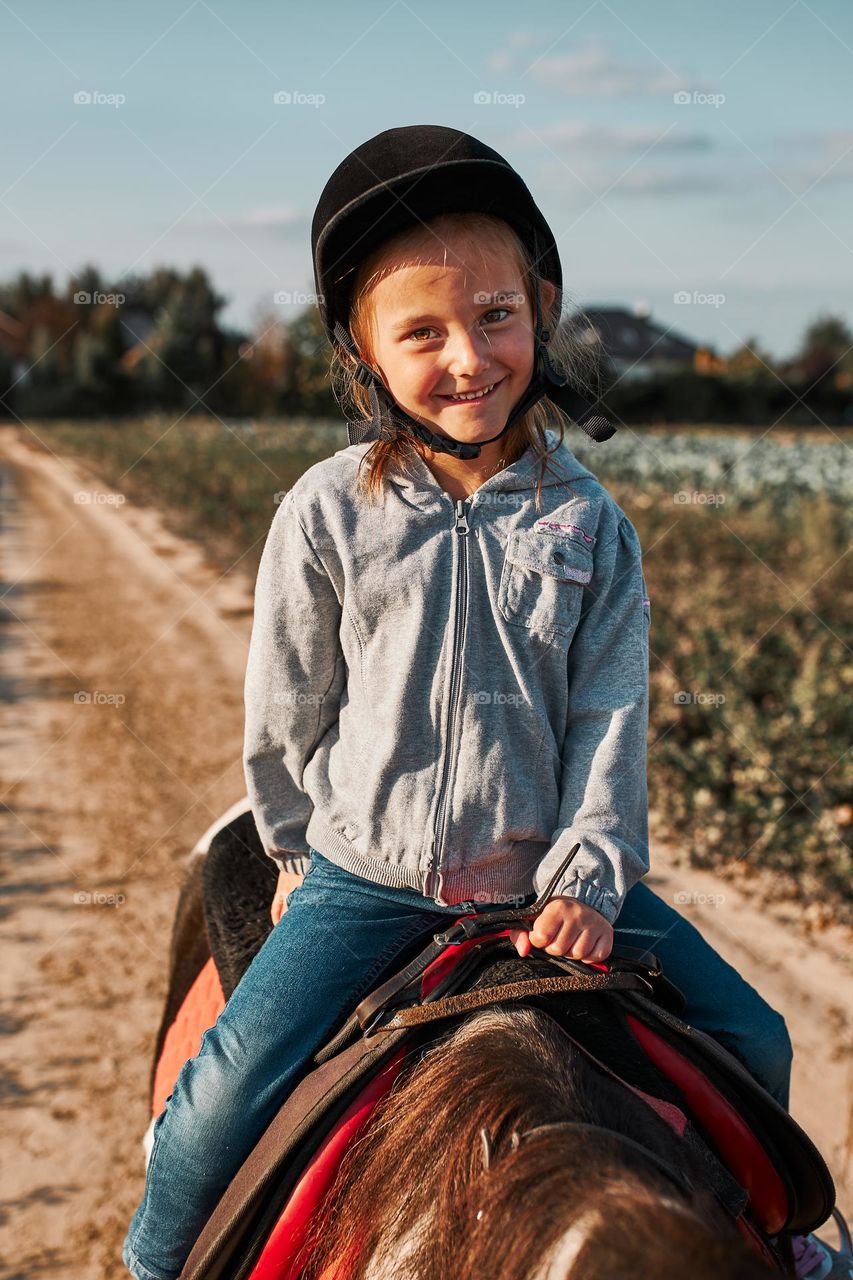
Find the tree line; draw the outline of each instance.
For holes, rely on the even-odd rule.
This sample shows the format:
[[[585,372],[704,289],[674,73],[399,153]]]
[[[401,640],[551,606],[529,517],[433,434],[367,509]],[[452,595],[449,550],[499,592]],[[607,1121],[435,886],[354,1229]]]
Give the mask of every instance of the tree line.
[[[276,304],[259,307],[248,333],[225,325],[219,315],[228,300],[217,293],[205,270],[197,265],[184,273],[168,267],[110,283],[95,266],[87,266],[57,290],[50,275],[21,274],[0,287],[0,419],[131,417],[151,411],[199,412],[232,417],[302,416],[335,417],[341,415],[330,388],[328,345],[315,304],[288,318]],[[824,314],[806,327],[794,358],[779,363],[753,338],[709,372],[690,368],[638,378],[619,376],[603,350],[598,353],[598,388],[608,410],[622,421],[786,423],[792,425],[853,423],[853,336],[842,318]]]

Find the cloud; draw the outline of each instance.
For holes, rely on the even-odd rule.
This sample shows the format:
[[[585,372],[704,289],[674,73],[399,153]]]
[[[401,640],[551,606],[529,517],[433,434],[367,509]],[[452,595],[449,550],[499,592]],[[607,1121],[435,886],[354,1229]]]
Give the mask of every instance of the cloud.
[[[802,147],[810,151],[819,150],[831,157],[841,155],[853,148],[853,129],[827,129],[825,130],[804,130],[792,131],[779,135],[777,141],[786,147]]]
[[[542,42],[543,38],[541,32],[530,29],[525,30],[517,30],[509,34],[508,39],[508,43],[514,48],[526,48],[533,47]]]
[[[591,125],[584,122],[567,120],[544,126],[533,131],[525,129],[511,135],[508,141],[513,146],[526,149],[536,148],[543,143],[554,148],[569,148],[573,151],[593,150],[597,152],[624,153],[642,152],[653,146],[657,150],[673,152],[693,152],[709,150],[714,144],[709,135],[698,131],[670,130],[650,125],[615,127]]]
[[[605,206],[620,199],[669,198],[683,198],[698,195],[710,197],[725,195],[742,195],[743,179],[731,171],[717,170],[687,171],[679,168],[653,167],[635,167],[626,172],[606,165],[586,162],[569,166],[570,171],[555,162],[545,161],[538,171],[538,180],[551,191],[559,191],[562,203],[573,208],[586,208],[595,197],[601,196]]]
[[[831,186],[850,182],[853,177],[853,129],[829,129],[827,130],[793,131],[778,137],[776,141],[783,151],[786,162],[792,151],[796,161],[798,152],[807,154],[807,160],[788,167],[787,163],[780,165],[771,159],[770,164],[788,183],[793,189],[802,192],[813,187],[816,192],[822,186]]]
[[[605,97],[648,95],[671,92],[683,87],[684,78],[654,62],[646,66],[622,61],[600,48],[588,47],[571,53],[543,57],[531,64],[530,73],[540,82],[553,85],[568,95],[600,96]]]
[[[506,47],[496,51],[486,57],[485,64],[488,70],[501,72],[511,70],[515,63],[519,50],[532,49],[538,46],[547,47],[547,41],[541,32],[528,29],[511,32],[506,39]]]
[[[287,237],[303,237],[310,225],[310,217],[304,210],[296,209],[291,206],[258,206],[224,219],[233,229],[270,231],[280,233]]]
[[[602,44],[588,44],[565,53],[553,52],[558,42],[531,31],[520,31],[487,57],[484,63],[489,71],[520,76],[530,76],[542,84],[551,85],[568,95],[582,95],[586,97],[632,97],[665,94],[688,87],[704,92],[712,91],[706,80],[693,79],[668,67],[651,54],[646,62],[632,62],[609,52]],[[534,52],[538,44],[541,51],[538,55]]]
[[[739,193],[742,189],[741,183],[722,174],[710,172],[687,174],[674,170],[645,170],[635,169],[620,178],[607,198],[617,194],[634,197],[667,195],[680,196],[696,194],[719,194],[724,192]]]

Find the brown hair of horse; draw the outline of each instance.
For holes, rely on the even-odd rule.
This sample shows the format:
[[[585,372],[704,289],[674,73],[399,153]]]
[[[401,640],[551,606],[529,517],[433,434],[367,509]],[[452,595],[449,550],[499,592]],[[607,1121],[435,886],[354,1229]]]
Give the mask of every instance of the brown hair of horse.
[[[424,223],[404,230],[380,244],[359,266],[355,279],[349,329],[358,349],[369,364],[375,365],[372,338],[372,292],[374,285],[402,264],[417,265],[424,260],[424,231],[440,240],[454,234],[462,235],[481,248],[493,248],[508,254],[519,265],[530,296],[539,293],[542,277],[529,250],[509,224],[495,215],[469,211],[439,214]],[[553,364],[595,399],[601,390],[602,349],[600,342],[590,343],[591,326],[583,339],[579,323],[569,327],[560,324],[561,317],[554,308],[550,313],[543,309],[543,319],[552,328],[548,351]],[[541,487],[545,472],[551,472],[545,427],[557,430],[559,444],[572,420],[546,396],[523,415],[508,431],[501,467],[517,462],[529,443],[541,463],[536,494],[537,510],[541,504]],[[360,462],[358,483],[364,496],[371,501],[381,487],[386,470],[391,466],[404,470],[414,452],[424,456],[425,446],[404,432],[394,440],[374,440]],[[333,343],[330,376],[337,400],[359,419],[369,419],[372,411],[367,390],[356,379],[357,361],[344,349]]]
[[[752,1251],[703,1181],[703,1170],[666,1123],[646,1103],[594,1067],[546,1014],[526,1007],[483,1010],[441,1037],[378,1105],[360,1139],[347,1152],[333,1187],[315,1218],[304,1252],[304,1280],[333,1276],[350,1280],[431,1280],[452,1275],[455,1280],[594,1280],[657,1280],[666,1275],[690,1275],[691,1280],[758,1280],[773,1274]],[[512,1135],[566,1119],[601,1124],[629,1136],[685,1174],[694,1183],[690,1199],[644,1159],[605,1135],[561,1129],[531,1133],[519,1143]],[[481,1132],[490,1132],[493,1151],[486,1162]]]

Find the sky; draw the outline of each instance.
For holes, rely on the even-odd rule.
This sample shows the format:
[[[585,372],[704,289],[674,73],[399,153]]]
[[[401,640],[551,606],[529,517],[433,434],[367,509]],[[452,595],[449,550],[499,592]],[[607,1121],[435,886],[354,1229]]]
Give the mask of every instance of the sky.
[[[827,311],[853,324],[853,7],[848,0],[720,0],[704,5],[672,0],[498,0],[494,3],[306,0],[152,0],[130,6],[109,0],[0,0],[0,98],[5,126],[0,141],[0,280],[26,270],[51,273],[59,287],[88,263],[115,281],[162,266],[204,266],[226,301],[222,321],[249,330],[265,309],[294,317],[314,290],[310,245],[311,216],[326,179],[352,148],[386,128],[419,123],[447,124],[473,134],[501,152],[522,175],[558,239],[568,305],[645,307],[660,325],[728,355],[752,336],[776,359],[794,355],[806,325]]]

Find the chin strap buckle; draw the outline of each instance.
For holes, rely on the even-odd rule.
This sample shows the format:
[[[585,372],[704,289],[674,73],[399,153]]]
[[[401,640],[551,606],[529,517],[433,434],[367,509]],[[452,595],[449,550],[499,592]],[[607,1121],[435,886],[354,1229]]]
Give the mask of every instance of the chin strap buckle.
[[[355,380],[362,386],[368,388],[374,383],[375,377],[374,371],[365,362],[359,358],[356,366],[355,375]]]

